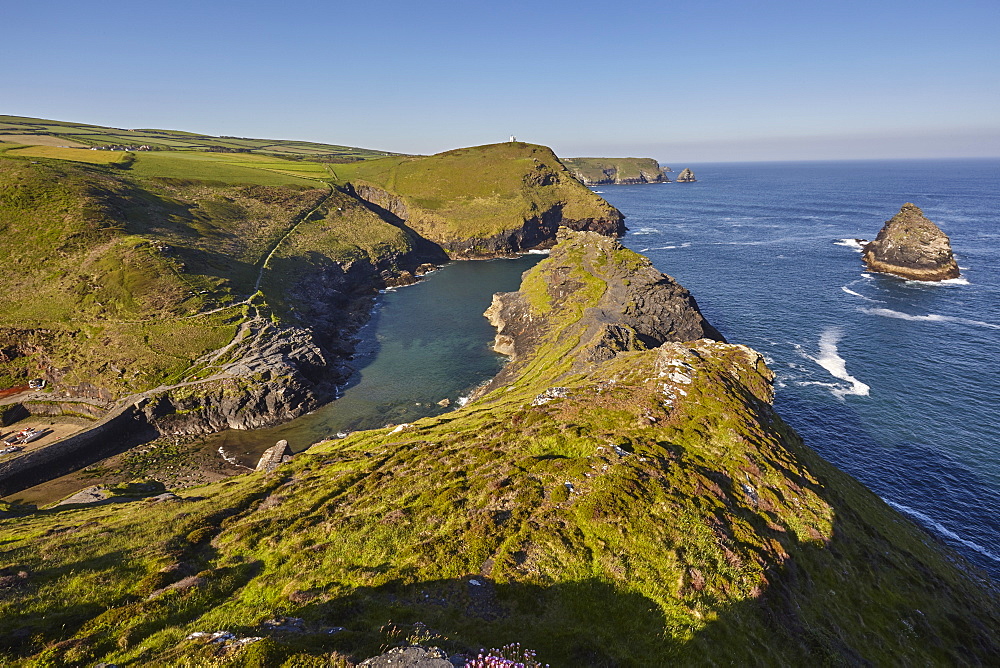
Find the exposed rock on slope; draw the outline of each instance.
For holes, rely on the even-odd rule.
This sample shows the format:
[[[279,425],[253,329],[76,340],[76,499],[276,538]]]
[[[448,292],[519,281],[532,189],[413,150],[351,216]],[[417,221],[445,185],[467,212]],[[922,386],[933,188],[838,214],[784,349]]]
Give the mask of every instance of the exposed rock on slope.
[[[897,214],[887,221],[875,239],[864,246],[862,258],[869,271],[892,274],[909,280],[928,281],[937,281],[956,278],[961,274],[953,255],[949,239],[940,228],[924,216],[920,208],[911,203],[905,203]]]
[[[704,339],[658,343],[661,337],[711,333],[672,284],[652,289],[665,295],[622,307],[611,298],[633,296],[632,281],[656,286],[645,259],[593,234],[566,234],[551,256],[524,275],[512,346],[517,353],[508,382],[458,410],[409,425],[364,432],[313,447],[269,474],[253,474],[181,495],[183,503],[127,505],[0,519],[7,573],[22,573],[0,597],[0,659],[7,665],[124,663],[202,665],[217,660],[218,646],[184,640],[193,628],[264,637],[232,658],[244,665],[307,665],[373,656],[415,634],[447,644],[449,654],[518,641],[551,665],[809,665],[819,658],[831,665],[990,665],[1000,652],[1000,611],[993,587],[853,479],[835,469],[802,444],[771,407],[773,377],[760,355],[745,347]],[[345,632],[303,635],[266,630],[273,615],[301,618],[303,628],[345,627]],[[149,598],[196,572],[199,585]]]
[[[580,314],[572,335],[585,343],[586,349],[574,355],[575,362],[584,366],[612,358],[620,351],[655,347],[667,341],[687,341],[704,338],[723,341],[722,335],[704,318],[691,294],[671,278],[656,270],[648,259],[624,248],[618,241],[593,233],[577,233],[562,228],[559,232],[559,243],[541,266],[525,278],[525,284],[519,292],[496,294],[485,315],[497,329],[494,350],[512,357],[511,362],[481,392],[503,384],[518,376],[524,363],[529,363],[540,341],[544,340],[550,318],[538,318],[539,314],[562,311],[564,302],[571,301],[577,291],[593,291],[593,302]],[[595,283],[595,276],[601,276],[603,287]]]
[[[518,141],[455,150],[431,156],[396,157],[338,166],[336,172],[338,182],[371,205],[374,210],[441,247],[453,257],[486,257],[507,254],[530,248],[551,246],[559,226],[620,236],[625,230],[621,213],[581,184],[548,148]]]
[[[577,179],[587,186],[606,185],[623,185],[657,183],[665,183],[669,181],[665,173],[671,170],[662,168],[656,160],[651,158],[565,158],[561,160],[566,165]]]
[[[679,183],[690,182],[695,182],[696,180],[695,176],[692,170],[688,168],[684,168],[678,175],[675,181]]]

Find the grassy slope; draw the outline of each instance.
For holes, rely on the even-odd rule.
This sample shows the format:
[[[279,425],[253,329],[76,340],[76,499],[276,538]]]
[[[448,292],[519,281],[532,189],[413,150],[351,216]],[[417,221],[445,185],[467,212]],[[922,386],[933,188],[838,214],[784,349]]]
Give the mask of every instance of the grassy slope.
[[[76,145],[92,146],[123,145],[133,146],[147,145],[159,150],[201,151],[208,148],[245,150],[254,153],[339,161],[367,159],[391,155],[385,152],[359,148],[290,140],[278,140],[226,137],[218,137],[174,130],[142,129],[127,130],[86,124],[4,115],[0,115],[0,142],[5,141],[4,136],[8,135],[23,144]]]
[[[126,665],[283,665],[319,665],[334,652],[360,659],[414,633],[453,650],[521,641],[554,666],[859,664],[866,660],[878,665],[989,664],[997,655],[998,606],[993,594],[968,579],[930,539],[860,485],[807,450],[770,408],[770,375],[759,356],[743,347],[707,342],[666,344],[659,349],[627,351],[589,370],[572,366],[592,342],[580,341],[580,319],[607,291],[605,266],[637,262],[633,253],[568,242],[526,276],[524,287],[536,321],[543,324],[535,355],[523,360],[517,380],[465,408],[403,428],[363,432],[315,448],[273,474],[254,474],[186,493],[184,502],[54,510],[0,522],[7,588],[0,602],[2,656],[10,665],[67,665],[104,660]],[[260,622],[277,614],[303,617],[312,633],[275,635],[239,651],[184,639],[193,631],[231,630],[240,635],[261,635]],[[549,271],[565,284],[566,269],[576,270],[580,288],[558,300],[546,296]],[[534,398],[555,385],[565,388],[564,397],[540,405]]]
[[[646,178],[650,180],[660,173],[660,167],[657,161],[651,158],[564,158],[562,162],[575,174],[588,182],[597,182],[609,178],[605,170],[613,171],[619,180]]]
[[[329,186],[314,177],[329,176],[324,166],[255,155],[169,152],[131,154],[46,147],[0,151],[0,221],[6,241],[0,249],[0,345],[28,352],[0,365],[0,386],[6,387],[39,375],[45,362],[63,371],[63,385],[93,384],[119,397],[179,378],[195,358],[230,341],[245,313],[238,303],[253,293],[261,262],[303,214],[329,193]],[[338,259],[355,256],[352,240],[324,238],[308,249]],[[94,156],[133,157],[122,167],[88,164]],[[284,266],[291,272],[303,268],[294,258]]]
[[[561,206],[564,218],[582,219],[613,215],[613,208],[573,178],[550,149],[543,146],[514,142],[459,149],[425,157],[392,157],[332,167],[338,183],[379,188],[402,200],[407,209],[406,223],[424,237],[440,243],[471,238],[486,238],[521,228],[526,220],[538,216],[555,206]]]

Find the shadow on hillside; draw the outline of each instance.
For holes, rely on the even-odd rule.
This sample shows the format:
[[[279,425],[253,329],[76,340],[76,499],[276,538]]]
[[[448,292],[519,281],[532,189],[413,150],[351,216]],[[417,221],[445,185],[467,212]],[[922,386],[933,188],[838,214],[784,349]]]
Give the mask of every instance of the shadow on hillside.
[[[773,530],[766,532],[791,555],[782,561],[771,558],[759,590],[742,600],[717,598],[732,581],[710,593],[689,571],[681,583],[663,583],[667,589],[678,588],[682,596],[671,598],[666,609],[650,597],[598,577],[548,585],[519,582],[500,583],[481,575],[410,583],[398,578],[377,587],[359,587],[341,598],[320,602],[322,591],[296,592],[294,597],[314,600],[290,612],[314,624],[345,627],[349,632],[322,642],[325,649],[349,652],[358,660],[376,655],[387,646],[417,641],[453,652],[473,652],[514,642],[537,651],[539,659],[554,666],[779,665],[882,665],[934,656],[945,662],[988,663],[1000,650],[994,630],[1000,622],[1000,607],[993,598],[941,568],[945,560],[929,554],[916,531],[894,525],[894,514],[877,509],[878,501],[849,489],[853,507],[846,517],[846,532],[838,521],[831,540],[799,540],[792,534]],[[362,570],[372,575],[392,570],[388,563]]]

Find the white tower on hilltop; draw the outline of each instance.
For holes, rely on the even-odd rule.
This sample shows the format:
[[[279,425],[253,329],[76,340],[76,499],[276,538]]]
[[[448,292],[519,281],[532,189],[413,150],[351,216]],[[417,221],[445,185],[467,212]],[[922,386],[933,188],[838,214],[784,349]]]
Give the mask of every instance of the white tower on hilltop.
[[[517,140],[515,136],[511,134],[509,142],[510,141],[512,143],[516,142]]]

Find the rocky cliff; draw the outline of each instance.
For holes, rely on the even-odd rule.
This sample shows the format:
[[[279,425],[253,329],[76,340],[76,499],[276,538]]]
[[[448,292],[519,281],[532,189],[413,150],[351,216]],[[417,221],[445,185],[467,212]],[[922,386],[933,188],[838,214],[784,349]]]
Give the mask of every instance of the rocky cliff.
[[[909,280],[936,281],[957,278],[960,273],[951,248],[949,239],[940,228],[924,216],[920,208],[911,203],[905,203],[897,214],[885,223],[875,239],[864,246],[862,258],[868,271],[892,274]]]
[[[505,330],[515,356],[505,380],[468,405],[446,414],[320,444],[274,469],[179,493],[166,501],[133,502],[56,513],[40,512],[0,520],[5,562],[0,567],[0,659],[6,665],[203,665],[224,660],[241,665],[354,665],[395,645],[438,646],[451,657],[517,641],[553,666],[756,665],[991,665],[999,652],[1000,608],[993,585],[858,483],[816,456],[771,407],[773,375],[756,351],[700,336],[715,336],[682,288],[652,271],[645,259],[593,234],[564,233],[552,255],[527,273],[517,296],[502,296],[495,319]]]
[[[666,174],[670,169],[661,167],[655,159],[649,158],[565,158],[561,160],[578,180],[587,186],[608,185],[627,185],[670,182]]]

